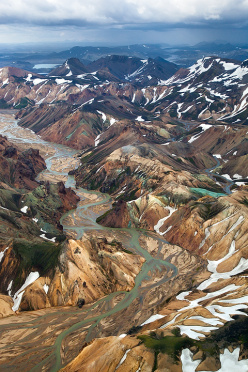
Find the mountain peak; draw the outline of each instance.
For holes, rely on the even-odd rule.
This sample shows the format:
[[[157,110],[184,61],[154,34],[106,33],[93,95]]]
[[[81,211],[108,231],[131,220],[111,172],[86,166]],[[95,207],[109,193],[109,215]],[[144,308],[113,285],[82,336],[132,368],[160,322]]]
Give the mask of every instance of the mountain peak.
[[[89,72],[86,66],[77,58],[73,58],[75,57],[67,59],[61,66],[60,66],[51,71],[49,75],[52,76],[67,76],[67,77],[81,74]]]

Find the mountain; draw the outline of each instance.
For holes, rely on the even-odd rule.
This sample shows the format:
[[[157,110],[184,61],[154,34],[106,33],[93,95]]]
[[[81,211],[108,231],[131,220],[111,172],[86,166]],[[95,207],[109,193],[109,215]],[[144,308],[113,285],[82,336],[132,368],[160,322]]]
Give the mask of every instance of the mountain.
[[[38,146],[46,158],[50,172],[41,172],[37,181],[36,174],[44,165],[36,150],[19,150],[2,138],[1,157],[1,216],[5,229],[0,230],[1,291],[0,314],[11,315],[10,294],[14,297],[20,311],[18,321],[6,317],[1,323],[3,360],[0,367],[6,369],[11,367],[10,351],[18,358],[18,368],[25,369],[28,357],[31,368],[54,370],[61,367],[65,371],[109,371],[151,371],[218,370],[231,359],[236,367],[247,366],[246,336],[248,327],[247,316],[248,289],[247,284],[248,255],[247,251],[248,231],[248,134],[247,127],[248,61],[241,62],[218,57],[206,57],[170,75],[176,67],[160,58],[145,58],[110,55],[84,66],[78,59],[70,58],[48,76],[38,76],[28,72],[5,68],[0,71],[0,97],[3,106],[21,108],[16,114],[19,127],[30,129],[22,133],[23,146]],[[16,128],[8,115],[4,130],[11,134]],[[65,188],[63,183],[48,183],[66,179],[69,170],[67,182],[75,185],[74,190]],[[23,336],[21,348],[19,341],[25,332],[35,332],[35,340]],[[26,282],[18,303],[15,295]],[[30,283],[29,273],[36,274]],[[23,311],[38,310],[31,314]]]
[[[45,55],[44,54],[40,57],[37,53],[36,55],[25,56],[25,59],[29,61],[36,60],[40,58],[46,58],[46,60],[54,60],[58,61],[65,60],[71,58],[77,58],[81,60],[86,60],[93,61],[102,57],[105,57],[109,55],[118,55],[131,56],[141,58],[154,58],[160,56],[166,58],[167,54],[161,46],[156,44],[135,44],[133,45],[122,46],[112,47],[107,47],[97,46],[99,47],[87,46],[86,47],[78,46],[72,47],[71,49]]]
[[[237,47],[229,43],[208,42],[207,42],[200,42],[192,47],[192,49],[196,49],[212,53],[221,52],[228,52],[232,51]]]
[[[44,53],[44,49],[31,54],[27,52],[21,52],[17,53],[10,50],[0,54],[0,67],[11,66],[25,69],[31,71],[45,74],[49,73],[54,66],[63,64],[64,61],[73,58],[78,58],[85,66],[98,59],[112,55],[130,56],[142,59],[155,59],[160,57],[176,64],[182,67],[190,67],[196,60],[201,59],[207,56],[217,56],[221,58],[227,58],[242,61],[248,58],[247,45],[238,44],[234,45],[227,43],[218,41],[211,43],[204,42],[194,45],[171,46],[164,44],[141,44],[112,47],[104,47],[100,46],[96,47],[88,46],[89,47],[76,46],[64,51],[49,53],[51,52]]]
[[[2,108],[12,107],[21,108],[32,105],[44,103],[50,103],[69,99],[70,103],[80,104],[84,104],[88,101],[102,95],[106,90],[111,91],[111,83],[121,83],[116,91],[130,88],[123,87],[122,83],[128,81],[142,87],[147,84],[157,84],[161,79],[165,79],[172,75],[177,69],[175,65],[161,59],[155,60],[143,60],[117,56],[113,56],[96,62],[86,67],[77,59],[73,58],[66,61],[63,65],[56,68],[47,76],[41,75],[12,67],[5,67],[0,70],[0,79],[1,83],[0,102]],[[112,67],[116,64],[115,68]]]
[[[49,77],[58,76],[69,78],[77,78],[85,82],[92,82],[96,84],[102,82],[115,81],[119,82],[128,81],[143,86],[150,84],[151,85],[157,84],[162,79],[166,79],[172,76],[178,69],[176,65],[161,58],[143,60],[139,58],[116,55],[110,55],[112,56],[103,57],[85,66],[78,60],[80,59],[72,58],[68,59],[63,65],[56,68],[49,73]]]
[[[30,269],[33,265],[47,273],[53,271],[53,266],[57,259],[59,251],[62,247],[61,243],[65,238],[59,221],[62,214],[75,206],[79,199],[71,189],[65,188],[62,182],[53,185],[48,183],[40,184],[36,178],[39,173],[46,169],[46,165],[38,150],[30,148],[24,150],[20,149],[8,141],[6,137],[0,136],[0,198],[1,202],[0,213],[0,246],[5,254],[0,255],[1,266],[0,271],[1,282],[0,291],[5,295],[0,302],[0,316],[4,316],[3,312],[9,302],[5,297],[12,291],[16,291],[30,273]],[[26,305],[26,309],[46,306],[45,302],[31,294],[34,301],[33,305]],[[8,315],[12,314],[13,301],[11,299]],[[44,254],[50,263],[40,257]],[[10,282],[12,290],[6,290]]]
[[[135,84],[138,84],[143,86],[148,85],[154,85],[163,78],[172,76],[178,69],[178,66],[174,64],[164,60],[163,58],[159,58],[143,60],[138,58],[132,57],[112,55],[100,59],[89,64],[88,67],[91,71],[96,71],[104,69],[108,69],[111,73],[122,81],[129,81]]]
[[[184,119],[203,120],[209,120],[207,122],[246,123],[247,113],[247,92],[248,74],[247,61],[241,62],[213,57],[206,57],[187,69],[181,69],[173,76],[167,80],[160,83],[165,89],[158,105],[158,99],[152,104],[158,108],[169,112],[171,116]]]
[[[70,59],[51,73],[49,78],[18,69],[8,68],[1,69],[0,78],[2,83],[0,95],[2,107],[13,107],[20,108],[40,104],[62,102],[79,106],[84,110],[85,106],[90,110],[124,118],[131,118],[156,116],[153,112],[166,112],[172,117],[185,120],[197,120],[212,123],[234,123],[245,124],[247,116],[247,94],[248,72],[247,61],[241,62],[213,57],[206,57],[187,69],[180,69],[172,76],[166,79],[177,68],[160,58],[144,60],[122,56],[109,56],[92,63],[86,67],[78,59]],[[106,101],[107,105],[102,103]],[[192,104],[195,100],[196,104]]]
[[[70,58],[61,66],[58,67],[52,70],[49,74],[51,76],[70,76],[74,75],[75,76],[89,72],[85,65],[78,59],[76,58]]]

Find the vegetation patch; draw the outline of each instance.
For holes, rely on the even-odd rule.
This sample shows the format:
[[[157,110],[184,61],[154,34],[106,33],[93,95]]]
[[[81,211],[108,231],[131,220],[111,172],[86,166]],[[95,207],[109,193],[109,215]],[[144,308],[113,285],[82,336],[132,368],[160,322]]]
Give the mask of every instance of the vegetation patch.
[[[17,258],[20,262],[14,284],[18,284],[22,276],[23,272],[28,273],[33,269],[37,270],[41,276],[45,276],[52,270],[54,270],[58,263],[58,259],[62,246],[61,244],[57,244],[50,242],[46,241],[42,242],[38,241],[31,242],[24,239],[15,239],[13,242],[13,250]]]
[[[32,106],[35,103],[26,97],[22,97],[15,106],[15,109],[21,109],[26,107],[30,105]]]
[[[0,101],[0,109],[6,109],[10,107],[10,104],[9,106],[3,98],[1,98]]]
[[[148,335],[141,335],[136,338],[140,339],[144,343],[146,347],[154,351],[155,358],[154,367],[157,362],[157,357],[159,353],[163,353],[169,355],[177,364],[180,359],[182,349],[195,347],[195,352],[202,351],[203,353],[203,360],[209,356],[219,358],[220,351],[230,346],[230,345],[235,348],[241,345],[245,353],[248,347],[248,318],[245,316],[234,316],[234,321],[229,321],[221,327],[211,332],[211,334],[202,340],[198,340],[190,339],[189,337],[180,335],[180,329],[176,328],[172,330],[173,336],[164,336],[163,332],[159,334],[152,332]]]
[[[199,207],[199,214],[201,218],[205,221],[206,221],[213,218],[218,214],[222,212],[226,207],[222,204],[218,202],[214,202],[210,200],[210,201],[203,203],[205,202],[195,202],[192,207],[193,210],[195,207]]]
[[[242,204],[248,207],[248,200],[245,196],[240,202]]]
[[[139,189],[137,188],[133,189],[135,190],[130,191],[130,193],[127,193],[123,194],[116,198],[116,200],[126,201],[127,202],[135,199],[136,198],[135,195]]]
[[[99,225],[101,221],[105,219],[105,216],[106,218],[108,214],[114,210],[112,209],[110,209],[110,210],[106,212],[102,215],[97,218],[96,221]]]
[[[21,195],[22,194],[14,193],[13,192],[13,191],[2,189],[0,189],[0,205],[3,207],[8,209],[12,211],[20,212],[19,206]]]
[[[155,353],[156,356],[159,353],[165,353],[172,357],[173,360],[177,363],[180,359],[181,351],[186,348],[190,348],[190,347],[194,346],[194,341],[188,337],[184,337],[180,335],[180,330],[177,328],[172,331],[175,334],[172,336],[167,336],[159,335],[154,332],[151,332],[150,335],[142,335],[137,337],[144,343],[147,348],[152,349]]]

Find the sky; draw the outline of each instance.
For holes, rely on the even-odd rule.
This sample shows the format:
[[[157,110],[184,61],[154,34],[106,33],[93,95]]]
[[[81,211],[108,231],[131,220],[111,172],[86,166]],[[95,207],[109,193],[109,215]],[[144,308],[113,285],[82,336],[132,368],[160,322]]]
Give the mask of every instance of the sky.
[[[0,0],[0,43],[45,43],[49,42],[56,43],[73,42],[88,45],[122,45],[138,43],[165,43],[173,45],[178,44],[194,44],[198,42],[220,40],[236,43],[243,43],[247,41],[248,31],[248,0],[86,0]]]

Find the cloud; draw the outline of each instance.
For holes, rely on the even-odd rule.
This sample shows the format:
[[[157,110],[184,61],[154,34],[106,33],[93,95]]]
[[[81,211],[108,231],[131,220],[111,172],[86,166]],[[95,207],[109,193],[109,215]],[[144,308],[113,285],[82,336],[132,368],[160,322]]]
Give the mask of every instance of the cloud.
[[[56,25],[74,25],[83,27],[94,26],[104,26],[108,27],[119,26],[127,27],[131,25],[151,25],[158,24],[171,26],[179,24],[190,25],[223,24],[221,23],[238,24],[246,24],[248,11],[248,0],[210,0],[158,0],[154,1],[148,0],[124,0],[120,1],[114,0],[28,0],[1,0],[0,7],[0,24],[16,24],[45,25],[49,26]]]
[[[95,43],[118,43],[122,45],[129,43],[152,43],[156,42],[175,43],[192,43],[204,40],[213,40],[217,38],[234,42],[246,42],[248,25],[248,0],[119,0],[5,0],[0,0],[0,27],[1,43],[9,43],[72,41],[88,44]]]

